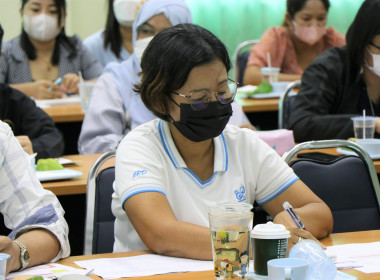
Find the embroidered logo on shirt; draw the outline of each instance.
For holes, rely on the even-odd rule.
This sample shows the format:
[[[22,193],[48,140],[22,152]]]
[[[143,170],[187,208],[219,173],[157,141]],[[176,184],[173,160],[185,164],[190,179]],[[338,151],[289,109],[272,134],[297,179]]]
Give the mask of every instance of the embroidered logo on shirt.
[[[242,185],[239,189],[234,191],[235,194],[238,201],[238,202],[242,202],[246,200],[246,193],[244,185],[243,187]]]
[[[134,180],[137,176],[146,174],[148,172],[145,170],[138,170],[134,172],[133,174],[133,178]]]

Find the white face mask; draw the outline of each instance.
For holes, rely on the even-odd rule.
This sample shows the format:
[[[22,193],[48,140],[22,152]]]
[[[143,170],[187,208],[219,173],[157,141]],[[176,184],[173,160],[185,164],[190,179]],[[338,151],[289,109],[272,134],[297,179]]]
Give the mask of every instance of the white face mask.
[[[372,68],[365,60],[365,64],[368,69],[375,74],[375,75],[380,76],[380,54],[375,54],[371,53],[369,49],[367,49],[367,50],[372,57],[373,64]]]
[[[140,63],[144,52],[147,47],[152,39],[153,39],[153,36],[142,39],[136,40],[134,47],[134,53],[137,57]]]
[[[54,39],[60,33],[61,29],[58,25],[58,19],[43,13],[37,16],[29,16],[25,14],[23,16],[24,23],[23,24],[25,32],[31,37],[36,40],[43,41],[48,41]]]
[[[295,21],[293,19],[294,30],[294,34],[302,41],[312,46],[313,45],[320,41],[322,37],[326,34],[326,30],[325,26],[314,26],[316,25],[308,26],[303,26],[299,24]]]
[[[132,26],[135,19],[137,15],[137,10],[140,0],[115,0],[113,3],[113,9],[116,19],[120,25],[125,26]]]

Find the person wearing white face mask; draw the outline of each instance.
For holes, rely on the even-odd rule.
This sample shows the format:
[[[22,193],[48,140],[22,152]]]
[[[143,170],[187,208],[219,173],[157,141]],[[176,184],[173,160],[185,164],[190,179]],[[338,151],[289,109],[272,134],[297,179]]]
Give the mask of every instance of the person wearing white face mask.
[[[145,49],[148,45],[150,41],[158,32],[180,23],[191,23],[192,21],[190,10],[183,0],[148,0],[141,8],[133,25],[133,38],[134,52],[128,60],[121,63],[111,63],[106,66],[105,71],[99,79],[93,91],[91,100],[81,130],[78,143],[78,149],[80,154],[101,153],[116,149],[119,143],[128,132],[138,126],[155,118],[155,117],[145,106],[142,102],[140,96],[134,92],[134,85],[140,82],[141,77],[138,75],[141,71],[140,62]],[[240,105],[233,103],[234,109],[234,116],[231,118],[234,124],[250,124],[242,110]]]
[[[78,93],[78,85],[81,73],[84,79],[94,81],[99,77],[102,72],[103,68],[92,56],[77,36],[71,37],[67,37],[65,34],[64,24],[66,16],[66,4],[65,0],[22,0],[20,12],[22,19],[22,31],[21,35],[5,43],[4,42],[3,54],[0,58],[0,82],[6,83],[32,97],[39,99],[47,99],[64,97],[66,93]],[[53,83],[60,78],[61,83]]]
[[[364,1],[347,33],[347,46],[340,48],[333,48],[325,52],[314,61],[303,74],[301,89],[295,98],[290,117],[290,129],[293,129],[296,142],[324,139],[346,139],[354,136],[353,124],[351,117],[362,115],[364,109],[367,116],[376,116],[375,138],[380,138],[380,25],[379,17],[380,11],[380,0],[368,0]]]
[[[105,28],[95,33],[84,40],[84,44],[90,51],[100,64],[101,63],[104,67],[111,62],[121,62],[127,60],[133,52],[132,35],[132,26],[138,12],[141,7],[147,0],[108,0],[108,14]]]
[[[279,27],[273,27],[267,30],[260,40],[260,43],[252,47],[244,75],[244,84],[251,84],[255,85],[260,83],[262,78],[260,68],[268,66],[268,54],[270,54],[271,62],[271,66],[280,68],[279,81],[290,81],[299,80],[303,72],[310,63],[320,54],[324,51],[332,47],[339,47],[345,45],[345,40],[344,35],[334,30],[333,26],[326,29],[327,15],[330,5],[329,0],[287,0],[287,11],[283,26]]]

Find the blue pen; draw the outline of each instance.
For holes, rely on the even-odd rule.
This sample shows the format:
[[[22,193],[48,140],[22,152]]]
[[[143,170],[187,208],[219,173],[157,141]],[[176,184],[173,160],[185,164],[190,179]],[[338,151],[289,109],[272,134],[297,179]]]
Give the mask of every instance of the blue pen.
[[[62,83],[62,79],[63,78],[59,77],[54,81],[54,84],[59,85]],[[49,86],[48,91],[52,91],[53,89],[54,88],[50,87]]]
[[[293,208],[289,202],[285,201],[283,204],[283,207],[284,209],[289,215],[292,219],[296,225],[297,227],[302,229],[307,230],[303,223],[299,217],[296,213]]]

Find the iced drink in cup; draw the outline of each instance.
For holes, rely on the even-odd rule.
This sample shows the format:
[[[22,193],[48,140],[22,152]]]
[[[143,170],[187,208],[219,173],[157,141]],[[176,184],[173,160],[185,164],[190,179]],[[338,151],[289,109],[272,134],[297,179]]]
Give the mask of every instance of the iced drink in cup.
[[[262,79],[262,80],[270,84],[272,84],[278,82],[279,72],[280,72],[280,68],[274,67],[263,67],[262,69],[261,67]]]
[[[360,116],[351,118],[353,122],[355,138],[359,139],[363,139],[374,138],[375,127],[375,123],[376,117],[369,117]]]
[[[82,110],[85,112],[87,111],[90,98],[92,91],[95,85],[95,83],[91,82],[80,82],[78,85],[79,89],[79,93],[81,101]]]
[[[214,263],[215,275],[215,279],[246,279],[249,267],[250,253],[250,234],[253,223],[252,205],[247,203],[221,203],[213,205],[209,212],[209,218],[211,234],[212,250]]]

